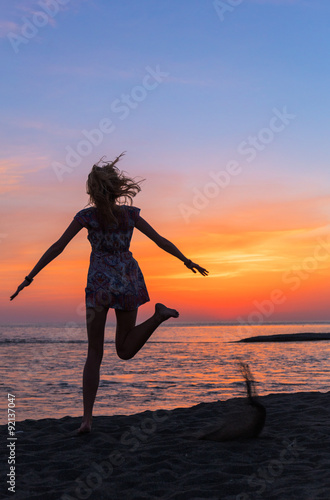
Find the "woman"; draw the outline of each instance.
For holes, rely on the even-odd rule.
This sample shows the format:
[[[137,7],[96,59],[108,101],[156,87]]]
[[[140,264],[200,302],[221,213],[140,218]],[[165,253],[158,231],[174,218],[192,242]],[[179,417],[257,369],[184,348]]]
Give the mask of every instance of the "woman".
[[[132,205],[132,198],[141,190],[139,183],[120,172],[116,166],[122,154],[110,163],[102,161],[92,167],[86,184],[90,207],[79,211],[61,237],[49,248],[9,300],[13,300],[23,288],[30,285],[37,274],[63,251],[66,246],[83,227],[87,228],[92,249],[86,289],[86,317],[88,340],[88,352],[83,374],[83,399],[84,413],[79,433],[91,432],[93,407],[99,383],[100,367],[103,355],[105,324],[109,308],[114,308],[116,316],[116,350],[119,357],[126,360],[132,358],[143,346],[158,326],[167,319],[180,316],[177,311],[158,303],[155,307],[155,313],[147,320],[136,326],[138,307],[150,300],[141,270],[129,250],[130,243],[134,227],[147,236],[161,248],[179,259],[191,270],[206,276],[209,272],[186,258],[175,245],[157,233],[139,214],[140,210]],[[131,204],[119,204],[122,199]]]

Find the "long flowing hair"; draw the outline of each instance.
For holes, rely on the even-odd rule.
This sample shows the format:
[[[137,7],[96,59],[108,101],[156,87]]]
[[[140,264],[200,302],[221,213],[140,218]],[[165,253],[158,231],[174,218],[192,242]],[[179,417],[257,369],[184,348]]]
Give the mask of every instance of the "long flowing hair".
[[[86,190],[89,197],[89,203],[97,208],[98,218],[103,230],[108,225],[117,222],[118,209],[121,204],[128,204],[132,205],[133,198],[141,189],[140,184],[143,179],[138,181],[127,176],[124,171],[120,171],[116,166],[117,163],[124,154],[122,152],[114,161],[110,162],[104,161],[103,158],[93,166],[86,183]]]

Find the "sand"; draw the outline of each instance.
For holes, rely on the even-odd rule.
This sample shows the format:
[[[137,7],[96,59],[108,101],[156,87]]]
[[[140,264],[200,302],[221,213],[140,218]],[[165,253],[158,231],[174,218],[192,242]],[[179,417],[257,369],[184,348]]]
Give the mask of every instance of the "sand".
[[[126,500],[159,499],[195,500],[206,499],[242,500],[267,499],[328,500],[330,496],[330,393],[312,393],[274,394],[258,398],[267,410],[267,420],[261,435],[256,439],[221,443],[197,440],[196,435],[211,425],[219,423],[234,411],[244,414],[246,399],[238,398],[211,403],[203,403],[191,408],[180,408],[169,411],[162,410],[126,416],[94,417],[92,434],[77,436],[71,434],[79,427],[80,419],[67,416],[60,419],[27,420],[16,423],[15,455],[17,460],[15,472],[16,493],[7,491],[8,457],[10,448],[2,447],[1,468],[1,498],[39,500],[105,499]],[[7,443],[7,426],[1,426],[2,442]]]

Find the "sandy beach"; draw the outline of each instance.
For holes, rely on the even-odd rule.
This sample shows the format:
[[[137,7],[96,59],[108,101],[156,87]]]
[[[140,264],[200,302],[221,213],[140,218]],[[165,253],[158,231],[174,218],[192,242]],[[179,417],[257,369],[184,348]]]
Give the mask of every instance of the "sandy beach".
[[[65,417],[60,419],[27,420],[16,423],[15,460],[15,493],[8,491],[8,481],[10,448],[2,456],[1,479],[1,498],[62,500],[83,499],[166,499],[189,500],[208,499],[245,500],[263,498],[271,499],[328,500],[330,493],[330,436],[329,432],[330,410],[330,393],[307,392],[288,394],[273,394],[258,398],[267,410],[266,425],[257,439],[221,443],[197,440],[198,433],[213,425],[219,425],[233,413],[245,415],[246,398],[237,398],[211,403],[202,403],[191,408],[179,408],[169,411],[161,410],[125,416],[94,417],[92,434],[80,436],[74,434],[80,423],[80,418]],[[4,442],[9,442],[7,426],[0,426]]]

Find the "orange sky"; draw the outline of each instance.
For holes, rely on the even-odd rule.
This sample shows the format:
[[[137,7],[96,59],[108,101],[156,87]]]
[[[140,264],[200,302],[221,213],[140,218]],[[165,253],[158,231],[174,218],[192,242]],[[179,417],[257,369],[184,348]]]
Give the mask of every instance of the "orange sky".
[[[254,322],[328,320],[327,287],[330,271],[330,238],[328,232],[326,208],[329,198],[298,193],[294,194],[271,187],[262,189],[261,182],[248,189],[237,181],[186,222],[180,212],[180,203],[190,204],[191,191],[184,188],[185,179],[178,175],[174,184],[172,175],[155,176],[144,172],[148,179],[134,204],[142,209],[141,214],[163,235],[174,242],[184,254],[209,270],[209,277],[196,275],[187,270],[180,261],[165,253],[138,231],[134,234],[131,248],[143,271],[151,299],[150,303],[141,308],[140,317],[144,318],[152,312],[155,302],[160,301],[180,310],[180,321],[223,321]],[[34,321],[84,321],[84,294],[90,250],[86,229],[82,229],[61,255],[38,275],[31,286],[27,288],[13,301],[9,303],[9,297],[42,254],[63,232],[75,213],[87,203],[87,197],[84,193],[84,180],[71,178],[62,185],[32,185],[28,187],[18,181],[2,191],[8,205],[1,244],[2,256],[2,279],[1,313],[2,323],[16,323]]]

